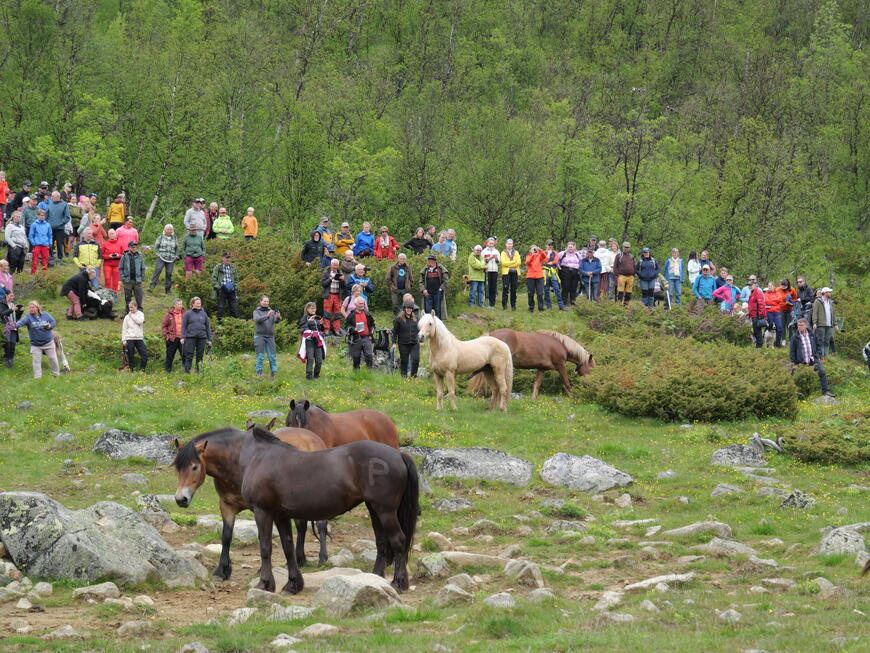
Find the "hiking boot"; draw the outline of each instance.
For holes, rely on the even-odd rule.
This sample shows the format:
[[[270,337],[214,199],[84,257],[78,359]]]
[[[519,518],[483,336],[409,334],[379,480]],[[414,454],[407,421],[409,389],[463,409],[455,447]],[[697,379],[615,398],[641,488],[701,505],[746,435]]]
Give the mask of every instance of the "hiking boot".
[[[262,378],[264,376],[263,372],[256,372],[256,377],[258,378]]]

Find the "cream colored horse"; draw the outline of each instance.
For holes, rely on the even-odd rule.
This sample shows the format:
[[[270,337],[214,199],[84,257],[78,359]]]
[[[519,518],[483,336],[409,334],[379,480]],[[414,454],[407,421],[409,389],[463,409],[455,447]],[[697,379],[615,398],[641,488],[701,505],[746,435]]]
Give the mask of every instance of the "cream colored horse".
[[[483,374],[492,391],[490,408],[506,411],[512,388],[513,374],[512,356],[509,347],[502,341],[489,336],[484,336],[468,341],[461,341],[454,337],[440,319],[433,313],[422,316],[418,324],[419,339],[421,343],[428,339],[430,347],[429,368],[435,380],[438,410],[443,409],[444,386],[446,381],[448,398],[453,409],[456,410],[455,393],[455,375],[474,372]]]

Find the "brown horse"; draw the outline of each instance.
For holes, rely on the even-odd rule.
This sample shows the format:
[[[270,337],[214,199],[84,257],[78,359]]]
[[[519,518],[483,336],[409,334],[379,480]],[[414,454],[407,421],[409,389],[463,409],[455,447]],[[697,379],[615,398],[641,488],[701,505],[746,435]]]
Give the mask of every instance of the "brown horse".
[[[236,516],[240,511],[251,508],[241,497],[242,470],[238,460],[245,440],[251,437],[248,433],[230,427],[201,434],[182,446],[175,439],[175,445],[178,450],[174,463],[178,476],[178,486],[175,497],[177,504],[181,507],[189,507],[194,494],[208,476],[212,476],[219,499],[223,524],[221,542],[222,547],[218,564],[213,573],[214,578],[229,580],[232,570],[229,553]],[[318,451],[326,448],[321,439],[307,430],[283,428],[279,437],[284,441],[305,451]],[[297,563],[301,566],[305,564],[304,545],[307,522],[301,520],[297,525],[298,540],[297,549]],[[327,558],[326,539],[327,535],[326,522],[316,524],[320,542],[319,563],[323,564]]]
[[[304,581],[297,565],[292,536],[291,519],[316,520],[332,519],[364,502],[370,513],[377,549],[373,573],[383,576],[386,565],[395,562],[392,586],[400,592],[408,588],[407,561],[419,511],[419,480],[416,468],[410,457],[380,443],[369,441],[353,442],[339,448],[315,452],[303,452],[281,441],[256,424],[243,446],[240,460],[243,471],[241,493],[244,501],[253,507],[259,533],[261,564],[259,588],[274,592],[275,584],[271,563],[273,523],[277,526],[288,567],[288,581],[282,591],[295,594],[303,589]]]
[[[517,369],[538,369],[531,397],[536,398],[539,394],[546,370],[556,370],[559,374],[566,392],[571,393],[571,383],[567,372],[566,363],[576,364],[577,373],[582,376],[588,375],[595,366],[594,357],[578,343],[569,337],[555,331],[541,330],[531,333],[504,328],[492,331],[488,335],[505,342],[510,349],[513,357],[513,366]],[[478,375],[473,375],[469,383],[468,390],[475,394],[481,394],[485,388],[484,380]]]
[[[285,420],[286,426],[307,429],[318,435],[330,448],[362,440],[376,441],[398,449],[399,445],[397,428],[390,417],[378,411],[364,409],[337,413],[330,413],[306,399],[300,401],[290,400],[290,409]]]

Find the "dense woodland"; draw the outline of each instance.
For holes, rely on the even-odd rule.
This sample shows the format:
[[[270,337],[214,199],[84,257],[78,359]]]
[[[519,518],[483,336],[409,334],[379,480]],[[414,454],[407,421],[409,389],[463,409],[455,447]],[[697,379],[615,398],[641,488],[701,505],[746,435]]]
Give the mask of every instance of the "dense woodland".
[[[235,217],[253,204],[264,230],[282,228],[299,240],[323,213],[358,227],[362,219],[390,225],[402,236],[419,224],[453,225],[464,242],[492,232],[527,245],[534,240],[616,236],[657,248],[710,249],[715,260],[780,275],[804,269],[823,270],[833,242],[866,245],[870,214],[870,3],[862,0],[196,0],[2,0],[0,14],[4,37],[0,43],[0,166],[16,189],[23,178],[73,182],[104,197],[125,189],[134,215],[177,220],[194,194],[224,202]]]

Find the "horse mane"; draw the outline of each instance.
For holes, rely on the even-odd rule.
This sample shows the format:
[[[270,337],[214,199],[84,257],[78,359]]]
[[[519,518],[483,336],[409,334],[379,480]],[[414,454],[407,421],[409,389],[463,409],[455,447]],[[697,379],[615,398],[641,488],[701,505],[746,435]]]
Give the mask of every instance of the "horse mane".
[[[433,321],[436,338],[433,339],[441,341],[441,347],[446,347],[448,342],[453,341],[460,342],[447,327],[437,316],[428,313],[419,319],[421,321],[428,316]]]
[[[231,434],[237,434],[242,432],[232,428],[222,428],[199,434],[195,436],[179,449],[173,462],[173,464],[177,470],[181,470],[200,457],[195,445],[204,440],[220,437],[225,437]]]
[[[577,342],[571,338],[561,333],[550,330],[538,330],[536,333],[549,336],[559,341],[566,349],[569,356],[578,360],[581,365],[587,363],[590,356],[589,352]]]
[[[258,424],[255,423],[251,431],[254,439],[264,443],[284,443],[278,438],[275,435]]]

